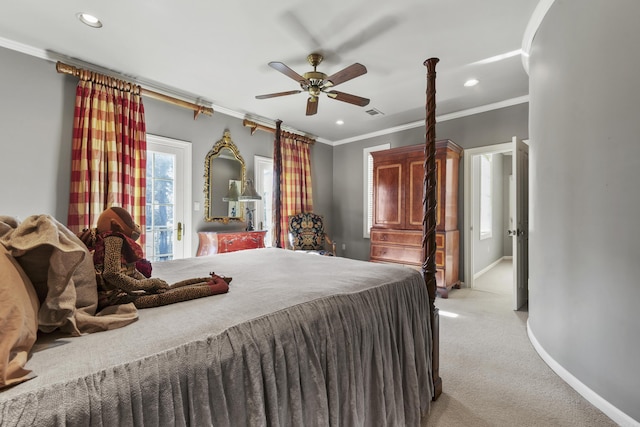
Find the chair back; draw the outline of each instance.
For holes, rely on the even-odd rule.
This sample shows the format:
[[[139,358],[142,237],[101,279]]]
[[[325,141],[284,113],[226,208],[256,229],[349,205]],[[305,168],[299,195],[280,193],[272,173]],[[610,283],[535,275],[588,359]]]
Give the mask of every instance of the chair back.
[[[325,238],[325,234],[322,216],[311,212],[307,212],[289,216],[289,233],[291,246],[295,250],[311,250],[318,251],[324,249]]]

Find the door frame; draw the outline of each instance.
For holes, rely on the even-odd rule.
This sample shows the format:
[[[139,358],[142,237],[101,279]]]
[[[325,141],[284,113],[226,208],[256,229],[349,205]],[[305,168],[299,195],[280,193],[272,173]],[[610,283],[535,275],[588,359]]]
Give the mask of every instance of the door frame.
[[[475,226],[473,216],[474,186],[472,181],[473,177],[473,156],[484,154],[490,154],[513,153],[513,142],[508,142],[473,148],[465,149],[463,153],[464,165],[464,185],[463,189],[464,195],[464,222],[463,226],[464,234],[464,283],[465,287],[474,288],[474,275],[473,271],[474,259],[474,243],[473,234]]]
[[[169,147],[173,149],[177,149],[182,151],[184,156],[184,161],[182,167],[182,173],[180,174],[183,184],[182,200],[183,214],[183,219],[182,223],[183,227],[182,234],[183,237],[182,242],[183,250],[182,257],[187,258],[192,257],[193,227],[191,223],[193,219],[191,208],[192,204],[192,144],[187,141],[155,135],[147,133],[147,150],[152,151],[157,151],[149,148],[149,144],[153,145]],[[181,172],[176,170],[176,176]],[[176,169],[180,167],[177,164]]]

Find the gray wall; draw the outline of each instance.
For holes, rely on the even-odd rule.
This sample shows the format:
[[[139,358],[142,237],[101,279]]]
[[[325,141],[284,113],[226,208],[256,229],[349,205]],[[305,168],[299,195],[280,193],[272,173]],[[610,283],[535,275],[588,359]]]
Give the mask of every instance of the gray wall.
[[[334,147],[333,157],[334,169],[334,186],[335,202],[333,206],[333,236],[338,242],[338,251],[340,255],[352,258],[365,260],[369,258],[370,240],[363,238],[363,223],[364,219],[363,204],[363,149],[390,142],[392,148],[407,145],[424,144],[424,126],[387,135],[379,136]],[[473,148],[507,142],[514,136],[523,139],[528,139],[528,104],[517,105],[457,119],[436,123],[436,139],[450,139],[464,148]],[[463,279],[463,249],[464,232],[463,228],[463,160],[460,164],[458,221],[461,234],[461,263],[460,274]],[[346,243],[347,251],[341,251],[341,243]]]
[[[0,63],[3,67],[0,82],[0,145],[4,159],[0,172],[1,185],[0,190],[0,214],[24,218],[30,215],[47,213],[66,224],[68,203],[73,115],[77,78],[56,73],[54,63],[0,47]],[[192,142],[192,166],[193,202],[200,202],[201,211],[192,211],[193,254],[197,245],[196,231],[218,229],[243,229],[242,225],[229,225],[204,222],[204,177],[204,159],[207,153],[222,136],[225,129],[229,130],[245,161],[248,176],[254,176],[254,154],[272,158],[273,146],[273,133],[257,132],[251,136],[248,128],[243,127],[240,119],[217,113],[212,116],[201,116],[194,121],[192,111],[148,98],[144,98],[147,133]],[[325,144],[317,143],[312,146],[312,174],[314,201],[314,209],[325,214],[327,229],[331,232],[333,195],[332,190],[332,147]]]
[[[56,73],[54,64],[0,47],[0,61],[2,73],[0,80],[0,145],[3,163],[0,167],[0,214],[24,218],[34,214],[49,214],[66,223],[70,174],[72,122],[68,112],[74,109],[75,85]]]
[[[530,240],[529,329],[546,353],[577,379],[615,407],[640,423],[640,342],[639,337],[640,265],[638,258],[640,251],[640,193],[637,186],[640,181],[640,88],[637,84],[640,68],[638,54],[640,2],[633,0],[600,1],[562,0],[554,3],[544,19],[533,41],[530,59]]]

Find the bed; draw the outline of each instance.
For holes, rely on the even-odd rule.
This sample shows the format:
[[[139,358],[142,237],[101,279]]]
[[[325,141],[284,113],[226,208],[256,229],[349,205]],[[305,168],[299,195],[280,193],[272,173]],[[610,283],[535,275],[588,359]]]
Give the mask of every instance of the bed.
[[[96,318],[83,307],[72,310],[62,327],[41,335],[26,352],[24,345],[18,354],[29,358],[24,367],[32,372],[20,382],[0,390],[0,426],[109,426],[113,425],[318,426],[338,425],[357,426],[418,426],[442,388],[438,372],[438,319],[435,298],[435,233],[430,226],[435,223],[435,169],[429,162],[431,147],[435,153],[435,134],[428,135],[435,122],[434,107],[429,115],[430,88],[436,73],[428,66],[424,244],[425,261],[422,273],[406,267],[315,255],[274,248],[256,249],[153,264],[153,275],[172,283],[187,277],[207,276],[210,272],[233,277],[228,293],[156,308],[108,313],[116,325],[75,336],[88,316],[90,323]],[[53,273],[67,283],[62,294],[79,299],[88,290],[71,272],[62,274],[58,264],[72,253],[62,251],[58,257],[48,257],[47,277],[40,277],[51,286]],[[60,224],[56,226],[67,244],[74,239]],[[7,250],[2,255],[5,265],[18,265]],[[78,260],[71,270],[79,269],[84,261]],[[16,266],[17,278],[24,276]],[[31,336],[20,336],[27,343]],[[45,222],[56,222],[47,216]]]
[[[211,269],[233,277],[229,293],[140,311],[138,320],[121,328],[75,337],[56,332],[39,337],[27,366],[37,376],[0,393],[0,425],[305,425],[418,425],[432,398],[429,307],[427,292],[420,274],[408,268],[378,265],[336,257],[321,257],[272,247],[155,264],[154,275],[172,282],[185,277],[206,276]]]

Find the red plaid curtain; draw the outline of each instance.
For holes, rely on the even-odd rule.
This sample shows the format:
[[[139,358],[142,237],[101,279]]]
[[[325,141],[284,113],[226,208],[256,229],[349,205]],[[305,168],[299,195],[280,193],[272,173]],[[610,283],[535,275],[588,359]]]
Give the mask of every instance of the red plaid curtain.
[[[130,212],[134,220],[145,231],[146,176],[146,133],[143,104],[140,94],[140,87],[114,79],[84,71],[77,86],[72,147],[72,162],[69,211],[67,225],[75,233],[83,229],[95,227],[98,217],[103,210],[111,206],[121,206]],[[138,241],[144,248],[144,233]]]
[[[275,228],[280,234],[276,237],[274,232],[274,246],[281,247],[288,247],[288,217],[297,213],[313,211],[311,172],[310,161],[310,144],[297,138],[297,135],[286,132],[280,131],[280,147],[274,147],[275,158],[276,180],[275,184],[279,186],[279,191],[274,191],[274,209],[279,211],[279,215],[274,213],[274,218],[279,218],[280,226]],[[279,167],[281,172],[278,177],[277,171]],[[276,144],[278,144],[278,138],[276,138]]]

